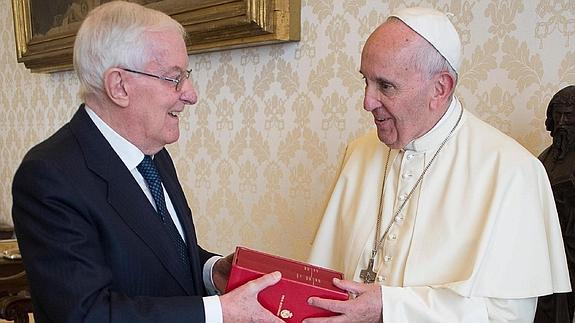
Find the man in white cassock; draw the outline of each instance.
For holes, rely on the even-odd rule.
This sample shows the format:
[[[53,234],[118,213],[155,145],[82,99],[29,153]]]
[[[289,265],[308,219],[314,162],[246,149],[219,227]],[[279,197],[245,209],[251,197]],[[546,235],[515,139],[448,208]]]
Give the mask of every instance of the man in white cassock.
[[[364,108],[373,114],[377,130],[354,141],[347,148],[340,173],[315,239],[309,262],[342,271],[348,280],[333,282],[353,295],[348,301],[336,301],[311,297],[308,303],[342,314],[338,317],[309,319],[305,322],[438,322],[533,322],[538,296],[571,290],[560,227],[549,181],[542,164],[518,143],[465,110],[453,93],[457,83],[461,60],[461,44],[456,29],[445,15],[432,9],[408,8],[395,13],[372,33],[362,51],[360,71],[366,82]]]

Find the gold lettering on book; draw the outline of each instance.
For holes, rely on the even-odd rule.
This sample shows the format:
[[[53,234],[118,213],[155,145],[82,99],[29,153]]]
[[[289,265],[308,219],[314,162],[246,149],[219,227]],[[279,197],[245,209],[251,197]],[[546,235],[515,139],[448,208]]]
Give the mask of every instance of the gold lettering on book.
[[[303,270],[305,274],[297,273],[296,274],[296,279],[307,282],[308,283],[313,286],[319,285],[322,282],[320,278],[314,277],[314,274],[319,273],[319,270],[317,269],[305,266],[304,265]]]
[[[281,296],[277,312],[276,311],[276,316],[280,316],[282,309],[285,298],[285,296],[283,293],[282,296]]]

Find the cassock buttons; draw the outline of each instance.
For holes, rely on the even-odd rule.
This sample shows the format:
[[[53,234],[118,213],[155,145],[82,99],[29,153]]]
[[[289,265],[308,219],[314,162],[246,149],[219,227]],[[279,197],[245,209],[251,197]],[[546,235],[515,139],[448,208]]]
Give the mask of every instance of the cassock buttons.
[[[398,199],[402,201],[405,200],[407,198],[407,194],[402,194],[397,198],[400,198]]]
[[[404,179],[411,178],[413,175],[410,173],[404,173],[403,175],[402,173],[402,178]]]
[[[408,154],[407,154],[406,158],[407,160],[411,160],[414,156],[415,155],[410,153]]]
[[[395,240],[397,239],[397,235],[395,234],[390,234],[388,238],[388,240]]]
[[[384,257],[384,261],[386,262],[390,262],[392,260],[392,256],[387,255]]]
[[[378,282],[386,281],[386,277],[384,276],[378,275],[376,279],[377,279]]]

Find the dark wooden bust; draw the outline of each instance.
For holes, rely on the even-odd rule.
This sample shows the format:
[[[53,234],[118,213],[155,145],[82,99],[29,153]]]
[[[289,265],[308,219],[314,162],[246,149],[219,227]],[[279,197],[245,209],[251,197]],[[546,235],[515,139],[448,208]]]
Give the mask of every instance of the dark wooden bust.
[[[575,285],[575,86],[571,85],[562,89],[554,95],[548,106],[545,126],[553,138],[553,143],[541,153],[539,157],[546,169],[552,188],[558,213],[567,259],[572,289]],[[534,323],[546,323],[573,322],[575,307],[575,292],[560,294],[555,294],[539,298],[537,311]]]

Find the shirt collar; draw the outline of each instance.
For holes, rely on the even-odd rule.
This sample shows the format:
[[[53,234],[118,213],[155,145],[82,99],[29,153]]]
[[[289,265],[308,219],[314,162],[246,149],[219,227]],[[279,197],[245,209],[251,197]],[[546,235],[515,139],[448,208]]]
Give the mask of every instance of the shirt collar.
[[[419,152],[434,149],[442,142],[456,124],[462,109],[461,105],[457,97],[454,96],[447,111],[431,130],[422,136],[413,140],[406,145],[404,149]]]
[[[108,125],[90,108],[86,105],[84,105],[86,111],[91,119],[102,134],[122,161],[130,171],[134,170],[143,159],[144,155],[137,147],[117,133]]]

